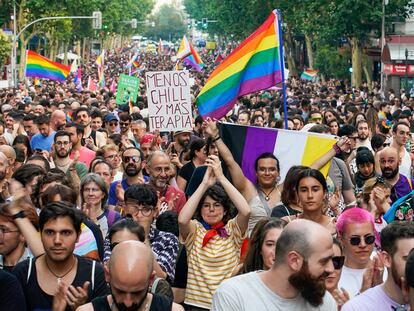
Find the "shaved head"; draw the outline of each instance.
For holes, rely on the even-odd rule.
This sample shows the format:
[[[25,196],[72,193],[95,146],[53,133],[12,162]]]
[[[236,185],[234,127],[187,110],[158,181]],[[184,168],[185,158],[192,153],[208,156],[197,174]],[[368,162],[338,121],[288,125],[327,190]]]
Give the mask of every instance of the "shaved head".
[[[129,276],[145,275],[148,279],[153,271],[153,259],[154,261],[152,250],[148,246],[141,242],[137,241],[124,241],[117,245],[114,249],[111,255],[109,263],[109,269],[111,277],[116,274],[119,277],[126,278]]]
[[[386,147],[381,151],[380,156],[380,158],[393,156],[394,157],[398,159],[398,150],[392,147]]]
[[[332,240],[330,233],[326,228],[313,221],[302,219],[298,219],[289,223],[284,229],[276,245],[276,264],[284,263],[288,254],[293,251],[298,253],[306,258],[310,257],[316,244],[318,244],[320,240],[328,239]]]

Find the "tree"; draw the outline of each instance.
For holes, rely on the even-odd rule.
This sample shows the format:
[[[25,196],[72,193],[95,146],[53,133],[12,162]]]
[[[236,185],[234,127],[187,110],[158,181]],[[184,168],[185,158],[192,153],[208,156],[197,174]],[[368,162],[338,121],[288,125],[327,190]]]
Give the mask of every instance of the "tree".
[[[9,36],[7,36],[1,29],[0,32],[0,68],[4,65],[6,60],[10,55],[12,46]]]
[[[179,10],[172,5],[162,4],[159,9],[150,19],[150,21],[154,22],[155,27],[148,27],[147,29],[146,36],[151,37],[154,39],[163,38],[161,39],[173,41],[180,39],[184,35],[187,28],[184,21],[184,12]]]

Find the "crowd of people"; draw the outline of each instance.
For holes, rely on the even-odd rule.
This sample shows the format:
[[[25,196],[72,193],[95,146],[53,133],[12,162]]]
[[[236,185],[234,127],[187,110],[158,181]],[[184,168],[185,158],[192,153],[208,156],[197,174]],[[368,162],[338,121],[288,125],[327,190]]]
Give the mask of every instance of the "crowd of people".
[[[194,106],[193,129],[170,132],[149,131],[145,79],[141,79],[139,95],[133,106],[116,104],[115,94],[106,88],[96,92],[77,90],[71,78],[65,83],[43,80],[39,83],[0,90],[0,310],[193,310],[236,311],[247,310],[410,310],[414,310],[414,250],[413,193],[414,142],[412,138],[414,101],[403,89],[398,95],[391,90],[384,99],[377,84],[352,88],[344,81],[309,82],[290,78],[287,82],[287,113],[285,117],[281,90],[274,88],[240,97],[231,111],[221,120],[202,119]],[[332,135],[337,141],[329,151],[309,166],[287,166],[272,153],[263,153],[255,160],[256,182],[250,180],[221,136],[219,122]],[[119,74],[126,73],[129,51],[124,49],[108,53],[105,71],[107,85],[117,82]],[[147,71],[172,70],[175,65],[168,55],[141,55],[142,65],[141,76]],[[192,103],[215,66],[214,55],[201,54],[206,65],[202,72],[190,72],[195,82],[192,88]],[[82,71],[97,80],[93,57],[91,63],[83,64]],[[330,167],[326,176],[319,171],[329,161]],[[280,173],[282,166],[288,172],[282,181]]]

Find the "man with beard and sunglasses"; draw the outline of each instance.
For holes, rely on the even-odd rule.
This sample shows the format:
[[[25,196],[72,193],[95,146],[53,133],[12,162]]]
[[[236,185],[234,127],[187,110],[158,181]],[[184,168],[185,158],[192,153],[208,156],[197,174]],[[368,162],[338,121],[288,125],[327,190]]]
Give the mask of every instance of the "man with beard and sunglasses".
[[[379,159],[380,168],[382,173],[382,177],[392,186],[390,198],[393,203],[400,198],[411,192],[413,188],[413,180],[404,175],[399,172],[399,167],[401,160],[397,149],[390,147],[386,147],[380,152]]]
[[[333,242],[329,231],[319,224],[308,220],[301,219],[292,221],[284,229],[278,240],[275,253],[276,259],[271,269],[267,271],[256,271],[229,279],[220,285],[213,297],[212,311],[232,311],[255,310],[267,311],[282,310],[310,310],[329,311],[337,310],[337,306],[332,296],[326,291],[325,280],[334,270],[332,261],[333,253]]]
[[[84,305],[77,309],[79,311],[89,311],[93,310],[106,311],[114,310],[125,311],[180,311],[184,310],[181,306],[173,302],[166,296],[148,292],[149,288],[155,277],[155,273],[153,269],[153,254],[150,248],[142,242],[136,241],[124,241],[115,246],[110,259],[108,263],[105,267],[105,275],[111,291],[110,295],[96,298],[90,303]]]
[[[342,311],[365,310],[365,311],[390,310],[407,310],[408,308],[402,291],[403,287],[402,279],[404,276],[406,261],[411,249],[414,248],[414,222],[393,222],[381,231],[381,244],[382,248],[381,257],[388,272],[387,280],[383,283],[367,290],[349,301],[342,307]]]
[[[127,147],[122,154],[122,165],[126,178],[121,181],[115,181],[111,183],[109,190],[108,205],[113,207],[118,206],[124,206],[124,193],[128,188],[130,186],[134,184],[144,184],[144,178],[142,174],[142,165],[143,155],[140,149],[133,147]]]

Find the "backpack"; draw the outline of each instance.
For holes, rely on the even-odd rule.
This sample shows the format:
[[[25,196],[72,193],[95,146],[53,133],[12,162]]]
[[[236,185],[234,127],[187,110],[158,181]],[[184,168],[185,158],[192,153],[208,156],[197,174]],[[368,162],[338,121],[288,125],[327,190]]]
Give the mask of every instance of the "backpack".
[[[390,223],[393,221],[414,221],[414,189],[410,193],[400,198],[392,204],[390,208],[383,217],[386,222]]]

